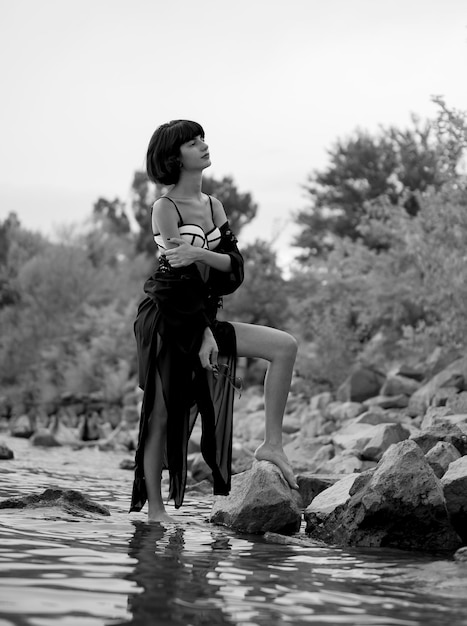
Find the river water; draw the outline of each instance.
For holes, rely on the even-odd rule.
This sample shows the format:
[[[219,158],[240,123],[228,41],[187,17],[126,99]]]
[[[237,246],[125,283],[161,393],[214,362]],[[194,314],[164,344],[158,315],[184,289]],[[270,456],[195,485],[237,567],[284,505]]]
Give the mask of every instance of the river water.
[[[185,505],[175,513],[177,524],[167,529],[145,522],[145,514],[127,514],[133,472],[118,469],[124,454],[93,449],[72,450],[68,447],[47,449],[35,448],[26,440],[1,437],[15,453],[15,460],[0,462],[0,498],[39,493],[48,487],[76,488],[110,509],[110,517],[91,515],[75,516],[58,509],[0,509],[0,626],[100,626],[104,625],[219,626],[339,625],[356,626],[458,626],[467,624],[467,563],[458,563],[445,556],[433,556],[399,551],[340,549],[310,542],[309,547],[268,543],[263,537],[239,534],[209,523],[210,498],[195,499],[188,494]]]

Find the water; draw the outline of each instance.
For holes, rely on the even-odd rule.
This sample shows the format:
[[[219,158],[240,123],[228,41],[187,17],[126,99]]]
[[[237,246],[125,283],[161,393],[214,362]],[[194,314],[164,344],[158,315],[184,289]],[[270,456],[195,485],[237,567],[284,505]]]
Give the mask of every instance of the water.
[[[124,454],[88,449],[73,452],[68,448],[45,449],[33,448],[28,441],[2,437],[15,452],[15,461],[0,461],[0,498],[39,492],[53,486],[78,489],[110,508],[111,517],[73,516],[57,509],[0,510],[0,626],[100,626],[104,625],[219,626],[339,625],[358,626],[416,626],[467,625],[467,564],[457,563],[450,559],[396,551],[336,549],[315,543],[308,547],[270,544],[263,537],[240,535],[207,522],[210,500],[187,498],[186,505],[176,513],[179,523],[170,529],[144,523],[145,514],[127,514],[132,473],[118,468]]]

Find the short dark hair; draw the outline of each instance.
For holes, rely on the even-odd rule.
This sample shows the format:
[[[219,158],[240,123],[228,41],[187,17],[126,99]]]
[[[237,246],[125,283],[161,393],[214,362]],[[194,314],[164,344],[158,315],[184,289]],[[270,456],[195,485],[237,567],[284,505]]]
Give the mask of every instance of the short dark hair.
[[[148,147],[146,161],[147,173],[150,180],[154,182],[168,185],[178,183],[180,172],[180,162],[179,158],[181,145],[200,135],[204,140],[204,131],[200,124],[189,120],[173,120],[158,127],[151,137]]]

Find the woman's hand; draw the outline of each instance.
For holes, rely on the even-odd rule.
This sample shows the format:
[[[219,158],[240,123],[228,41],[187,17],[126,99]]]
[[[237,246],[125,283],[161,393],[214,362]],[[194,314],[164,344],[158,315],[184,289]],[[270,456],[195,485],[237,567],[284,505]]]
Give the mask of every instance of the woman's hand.
[[[218,347],[212,332],[208,326],[204,332],[203,338],[201,346],[199,353],[199,356],[202,367],[211,371],[216,371],[218,366],[217,362],[218,354]]]
[[[175,268],[184,267],[189,265],[200,259],[199,249],[193,246],[182,239],[173,237],[168,240],[169,244],[176,244],[177,247],[167,249],[164,253],[171,266]]]

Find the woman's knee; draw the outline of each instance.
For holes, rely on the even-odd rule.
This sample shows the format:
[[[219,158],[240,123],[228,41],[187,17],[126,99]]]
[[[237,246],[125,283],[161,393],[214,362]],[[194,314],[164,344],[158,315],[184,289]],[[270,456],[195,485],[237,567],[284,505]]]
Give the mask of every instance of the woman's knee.
[[[298,343],[294,336],[286,332],[283,332],[281,338],[281,351],[284,356],[288,358],[295,359],[297,354],[298,348]]]

